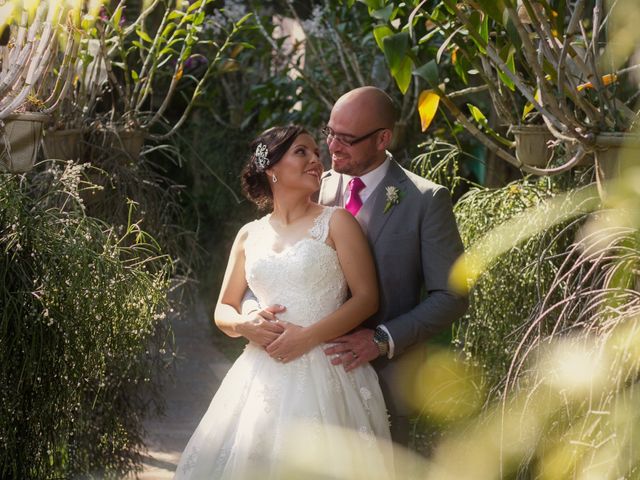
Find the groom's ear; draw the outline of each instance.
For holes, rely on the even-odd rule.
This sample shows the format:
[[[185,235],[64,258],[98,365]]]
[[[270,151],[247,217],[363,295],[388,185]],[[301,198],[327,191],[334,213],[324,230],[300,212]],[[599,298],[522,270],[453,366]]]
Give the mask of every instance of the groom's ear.
[[[377,144],[378,150],[387,150],[391,144],[393,135],[393,130],[389,129],[384,129],[380,134],[378,138],[378,142]]]

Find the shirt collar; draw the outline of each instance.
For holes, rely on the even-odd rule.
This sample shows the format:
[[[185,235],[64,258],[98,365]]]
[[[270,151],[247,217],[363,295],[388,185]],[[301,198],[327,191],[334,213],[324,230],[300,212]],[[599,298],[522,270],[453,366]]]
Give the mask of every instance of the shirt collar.
[[[373,170],[359,177],[365,185],[365,187],[360,193],[360,197],[367,196],[378,186],[388,172],[392,157],[391,153],[387,151],[386,154],[386,159],[377,167]],[[347,192],[349,181],[354,177],[346,174],[344,174],[343,189],[343,194]]]

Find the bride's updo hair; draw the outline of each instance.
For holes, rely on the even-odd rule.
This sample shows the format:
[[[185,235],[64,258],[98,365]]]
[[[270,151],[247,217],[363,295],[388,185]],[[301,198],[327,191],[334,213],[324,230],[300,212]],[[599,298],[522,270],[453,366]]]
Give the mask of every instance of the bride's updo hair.
[[[297,137],[304,133],[308,133],[303,127],[296,125],[288,125],[290,126],[273,127],[263,132],[249,145],[250,151],[250,156],[242,172],[241,177],[242,190],[246,197],[253,202],[261,209],[268,209],[272,203],[272,193],[269,183],[270,179],[265,171],[280,161]]]

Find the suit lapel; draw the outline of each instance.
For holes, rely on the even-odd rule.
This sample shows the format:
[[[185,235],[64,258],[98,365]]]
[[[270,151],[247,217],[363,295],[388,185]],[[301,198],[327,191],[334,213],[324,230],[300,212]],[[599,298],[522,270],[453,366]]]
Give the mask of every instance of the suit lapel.
[[[341,197],[342,175],[332,170],[331,171],[326,172],[323,177],[319,194],[319,203],[326,206],[341,206]]]
[[[385,207],[387,202],[386,197],[386,187],[393,186],[402,192],[402,185],[407,179],[401,168],[396,161],[392,160],[387,173],[376,189],[366,203],[366,210],[365,212],[359,212],[358,217],[366,215],[367,219],[367,234],[372,245],[376,242],[386,223],[394,214],[397,208],[392,206],[390,210],[384,213]],[[365,210],[364,205],[362,210]]]

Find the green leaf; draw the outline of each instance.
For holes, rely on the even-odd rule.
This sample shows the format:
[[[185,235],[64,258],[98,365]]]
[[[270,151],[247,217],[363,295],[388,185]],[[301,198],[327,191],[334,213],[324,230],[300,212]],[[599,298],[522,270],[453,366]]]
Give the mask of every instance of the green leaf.
[[[486,117],[481,110],[472,104],[468,103],[467,105],[473,118],[485,131],[499,142],[504,145],[510,148],[514,146],[513,142],[503,137],[496,132],[488,125],[488,121]]]
[[[515,50],[512,45],[507,45],[501,50],[500,55],[501,59],[504,61],[511,72],[515,73],[515,63],[514,56]],[[512,91],[515,91],[515,84],[511,79],[505,72],[499,69],[497,71],[500,81],[508,88]]]
[[[114,27],[118,28],[120,24],[121,18],[123,11],[123,7],[122,5],[117,8],[116,9],[111,19],[112,24],[113,23]]]
[[[398,69],[402,63],[409,48],[409,36],[408,32],[400,32],[384,37],[382,42],[383,44],[383,51],[388,64],[392,72]]]
[[[204,22],[205,18],[205,13],[204,11],[200,11],[194,20],[193,22],[193,26],[198,26],[202,24]]]
[[[168,15],[167,19],[170,20],[183,17],[185,14],[185,13],[178,10],[174,10]]]
[[[182,28],[174,31],[173,36],[174,37],[180,36],[184,36],[188,33],[186,29]]]
[[[408,56],[409,50],[409,33],[405,31],[386,36],[383,40],[383,51],[392,75],[396,81],[401,92],[405,93],[410,85],[413,66],[414,66],[412,59]]]
[[[131,76],[134,81],[134,82],[138,83],[139,79],[139,75],[138,74],[135,70],[131,70]]]
[[[162,37],[166,37],[176,28],[176,24],[174,23],[169,23],[165,28],[161,34]]]
[[[383,44],[383,39],[388,36],[393,34],[393,30],[389,26],[385,25],[379,25],[373,28],[373,32],[375,40],[377,44],[381,51],[384,51]]]
[[[439,77],[438,67],[435,60],[431,60],[413,71],[413,74],[418,76],[422,78],[428,82],[430,86],[434,87],[438,86],[440,82]]]
[[[481,110],[472,104],[468,103],[467,105],[470,111],[472,116],[477,123],[483,126],[487,126],[488,122],[485,115],[483,114]]]
[[[253,14],[254,13],[248,13],[239,20],[237,21],[235,25],[238,27],[242,26]]]
[[[381,20],[388,23],[393,13],[394,7],[393,3],[386,6],[386,7],[370,12],[370,16],[376,19]]]
[[[457,54],[457,60],[454,64],[454,70],[458,76],[463,82],[463,83],[468,84],[469,80],[467,72],[471,69],[471,64],[463,54]]]
[[[365,3],[369,9],[370,13],[372,11],[378,10],[384,6],[384,0],[363,0],[363,3]]]
[[[481,23],[480,28],[480,35],[482,38],[485,44],[487,44],[489,40],[489,15],[485,14]]]
[[[149,43],[153,43],[153,41],[149,35],[147,33],[140,29],[137,29],[136,32],[139,37],[140,38],[145,41]]]
[[[511,19],[508,19],[506,23],[506,30],[508,38],[514,47],[518,50],[522,47],[522,41],[516,28]]]
[[[199,8],[202,4],[202,0],[198,0],[196,1],[188,7],[187,12],[188,13],[193,11]]]
[[[481,53],[486,54],[486,42],[482,36],[483,22],[482,16],[481,12],[477,11],[473,11],[469,17],[470,25],[470,31],[477,32],[477,35],[473,34],[469,35],[470,39],[476,44]],[[487,33],[487,39],[488,37],[488,31]]]
[[[455,15],[456,13],[457,5],[457,1],[455,0],[444,0],[443,3],[446,9],[450,14]]]
[[[159,52],[158,56],[161,57],[167,54],[179,55],[179,52],[176,50],[172,48],[168,47],[166,47]]]
[[[476,0],[478,4],[482,7],[482,10],[486,13],[495,21],[503,25],[503,15],[505,11],[505,6],[503,0]]]
[[[394,72],[392,72],[398,86],[402,94],[406,93],[410,85],[412,76],[412,72],[414,65],[413,60],[408,56],[403,59],[401,64],[398,69]]]

